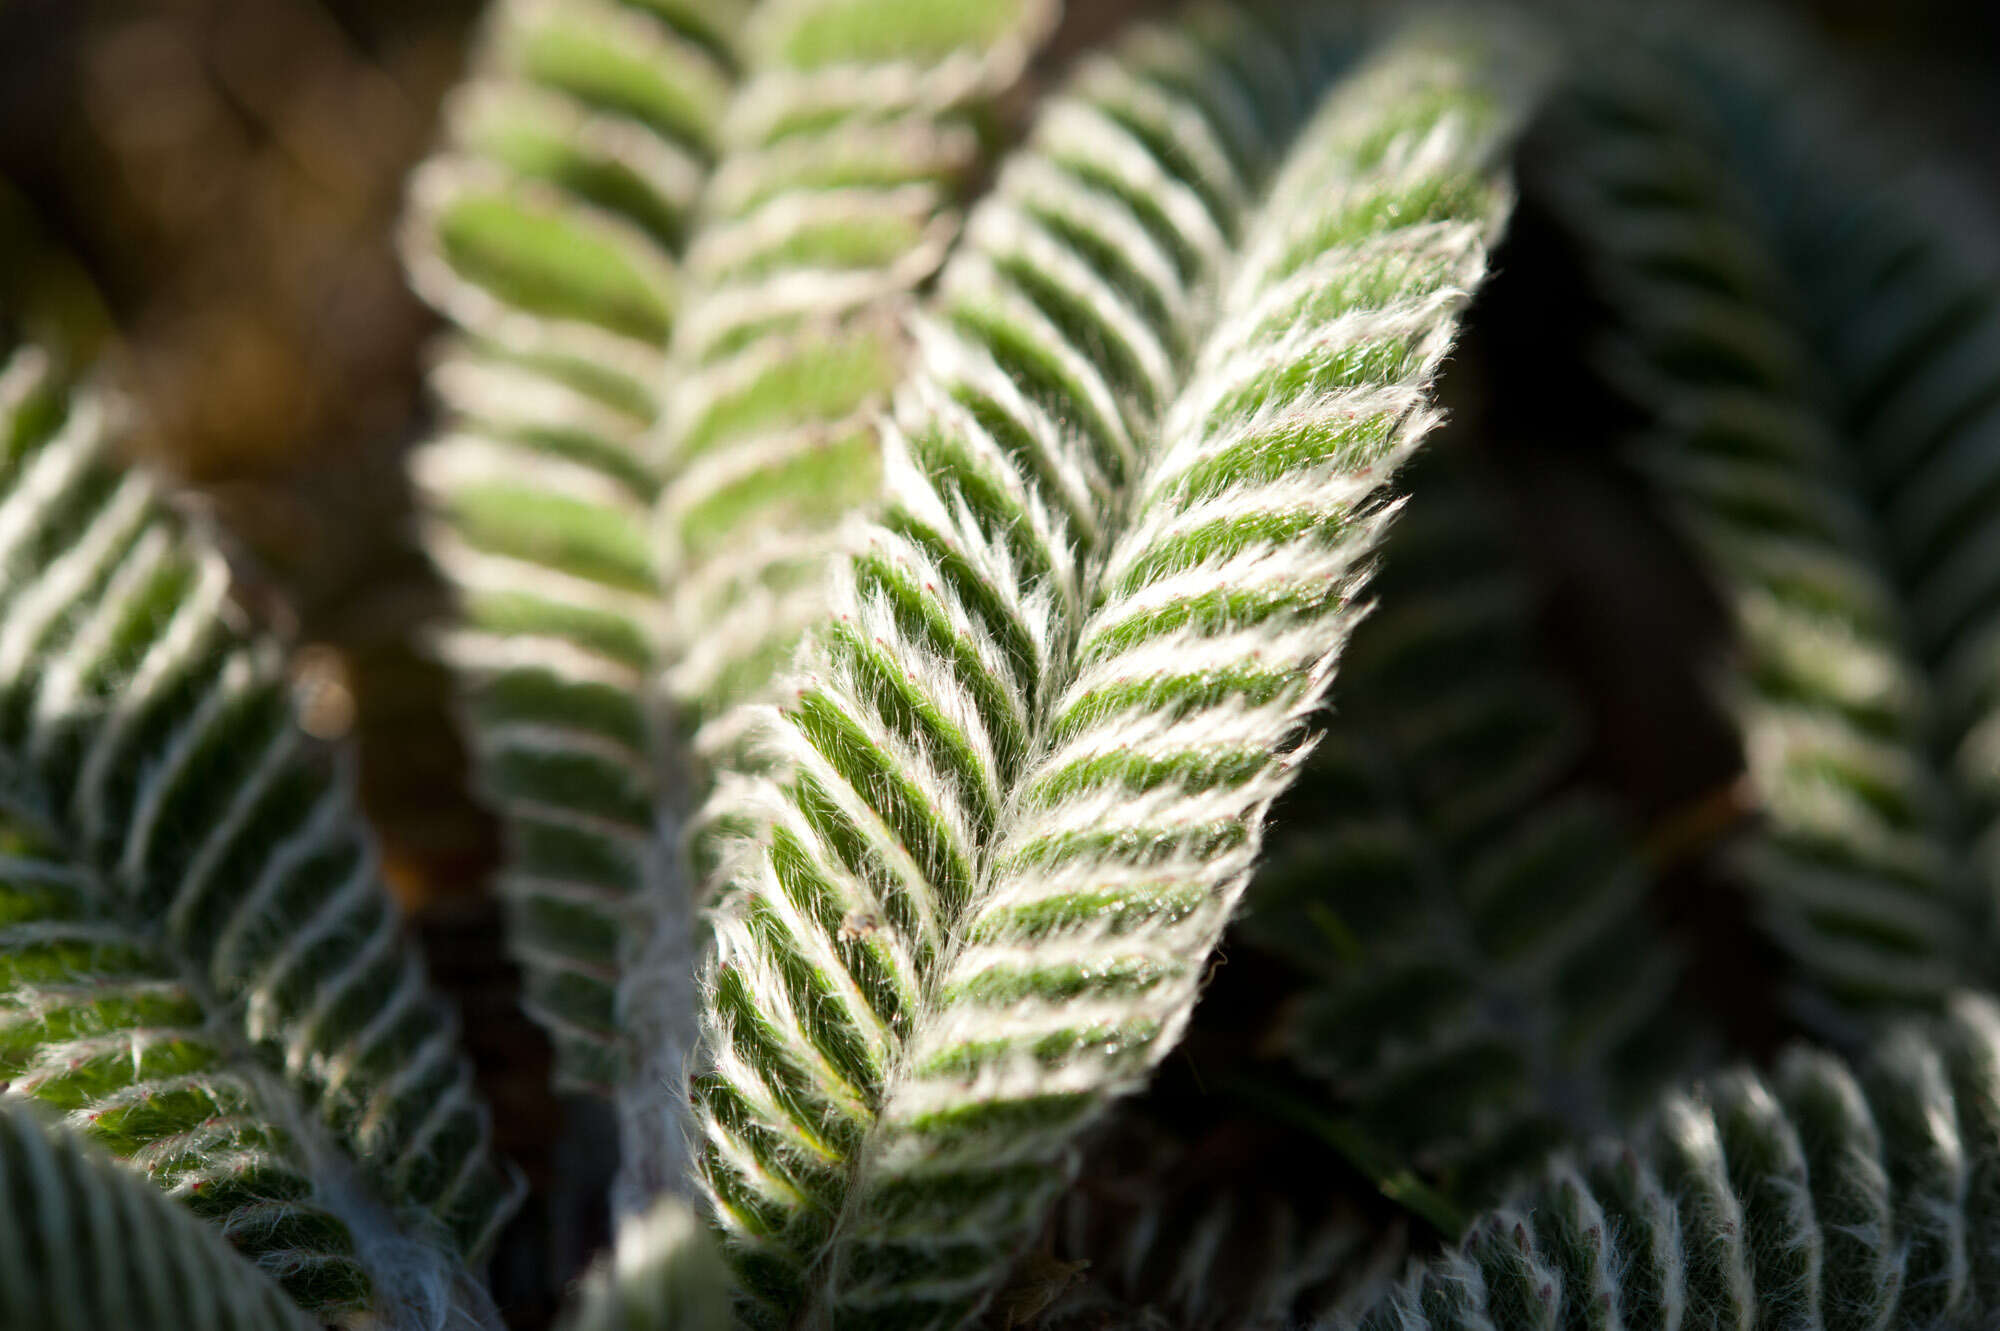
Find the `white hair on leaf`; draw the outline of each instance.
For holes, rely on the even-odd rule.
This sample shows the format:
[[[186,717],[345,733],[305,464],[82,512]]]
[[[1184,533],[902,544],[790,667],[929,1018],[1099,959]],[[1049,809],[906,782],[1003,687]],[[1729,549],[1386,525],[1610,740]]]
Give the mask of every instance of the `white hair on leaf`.
[[[37,539],[10,552],[0,603],[0,640],[15,645],[0,675],[0,762],[13,867],[0,883],[0,968],[17,979],[0,1000],[0,1094],[62,1108],[75,1130],[123,1155],[128,1166],[209,1219],[305,1308],[329,1321],[415,1328],[495,1326],[492,1308],[466,1271],[513,1208],[518,1188],[490,1156],[486,1112],[472,1093],[455,1023],[428,988],[386,887],[344,763],[300,732],[279,644],[240,630],[224,562],[204,538],[170,513],[144,478],[110,466],[114,412],[28,350],[0,382],[24,387],[7,408],[20,453],[0,508]],[[165,1308],[131,1322],[174,1320]]]
[[[803,654],[768,795],[793,807],[732,856],[707,1029],[715,1070],[699,1085],[712,1193],[747,1297],[768,1317],[863,1321],[892,1307],[914,1325],[954,1326],[982,1306],[1063,1180],[1079,1129],[1145,1076],[1183,1030],[1210,950],[1251,873],[1263,815],[1310,749],[1305,730],[1351,624],[1379,535],[1395,513],[1387,480],[1436,419],[1425,395],[1509,196],[1488,172],[1492,145],[1512,132],[1520,101],[1489,95],[1476,60],[1443,59],[1420,36],[1392,46],[1368,75],[1333,86],[1320,119],[1260,146],[1242,119],[1295,115],[1329,46],[1299,30],[1286,77],[1246,83],[1271,39],[1251,18],[1204,12],[1185,21],[1200,42],[1151,35],[1079,74],[976,209],[914,332],[917,364],[886,435],[888,507],[833,589],[833,619]],[[789,1201],[753,1181],[797,1166],[779,1144],[862,1091],[864,1113],[832,1135]],[[1405,151],[1342,157],[1343,144],[1396,114],[1433,116]],[[1346,238],[1316,219],[1401,196],[1453,199],[1436,214],[1393,206]],[[796,899],[808,881],[831,902],[870,900],[868,914],[772,907],[748,930],[762,894]],[[1262,205],[1265,166],[1297,134],[1284,186]],[[866,1002],[871,989],[907,995],[886,1028]],[[1387,276],[1351,282],[1350,251]],[[1240,231],[1247,265],[1232,271],[1226,257]],[[1117,237],[1148,237],[1120,259]]]

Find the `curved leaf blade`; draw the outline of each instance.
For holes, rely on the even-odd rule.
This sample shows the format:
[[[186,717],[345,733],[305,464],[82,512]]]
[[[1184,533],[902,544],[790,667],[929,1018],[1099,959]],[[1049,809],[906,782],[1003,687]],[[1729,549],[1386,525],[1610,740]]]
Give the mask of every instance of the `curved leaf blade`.
[[[766,786],[770,833],[733,876],[709,1011],[717,1072],[702,1083],[709,1179],[760,1318],[806,1307],[838,1324],[956,1325],[977,1311],[1063,1180],[1074,1135],[1171,1047],[1255,854],[1263,810],[1292,775],[1303,725],[1351,623],[1368,553],[1390,513],[1381,484],[1435,420],[1423,394],[1506,202],[1489,169],[1518,105],[1460,45],[1411,39],[1333,90],[1256,209],[1265,164],[1246,124],[1298,122],[1336,45],[1328,34],[1278,24],[1289,50],[1245,18],[1211,14],[1126,67],[1103,65],[1047,113],[1028,152],[1007,167],[945,272],[890,458],[890,511],[851,571],[774,741],[784,777]],[[1067,197],[1097,244],[1050,243],[1011,222],[1039,191]],[[1150,234],[1151,321],[1101,269],[1127,238]],[[1170,207],[1184,223],[1153,233],[1144,219]],[[1219,318],[1202,313],[1210,283],[1220,285]],[[1228,271],[1220,262],[1239,232],[1244,256]]]
[[[446,146],[414,176],[402,247],[414,286],[460,333],[430,377],[451,423],[416,455],[412,471],[426,502],[426,544],[459,593],[460,617],[441,644],[456,672],[477,787],[502,818],[507,853],[498,886],[509,907],[513,948],[524,969],[524,1005],[556,1043],[558,1085],[610,1097],[628,1065],[615,996],[633,905],[662,870],[654,825],[659,782],[647,691],[656,660],[660,596],[649,519],[659,485],[648,442],[668,388],[667,348],[683,299],[680,266],[741,68],[745,0],[508,0],[494,7],[472,74],[447,103]]]
[[[249,1248],[297,1276],[306,1297],[344,1307],[359,1296],[339,1231],[344,1223],[376,1285],[369,1312],[478,1295],[459,1279],[463,1259],[481,1254],[514,1204],[515,1185],[492,1160],[486,1111],[474,1093],[451,1015],[431,992],[385,886],[344,770],[298,728],[277,644],[241,632],[220,557],[160,504],[147,481],[107,463],[112,416],[104,395],[77,388],[37,349],[15,350],[0,376],[0,795],[12,835],[59,872],[9,904],[26,917],[6,939],[18,1094],[37,1094],[95,1119],[93,1129],[200,1209],[205,1185],[178,1153],[239,1130],[245,1174],[209,1199]],[[194,1040],[154,1044],[144,1027],[157,1017]],[[117,992],[134,984],[168,1008],[119,1006]],[[128,1075],[119,1057],[94,1067],[95,1052],[123,1050],[137,1063]]]
[[[276,1285],[239,1257],[212,1230],[66,1133],[45,1130],[25,1108],[0,1104],[0,1268],[0,1326],[60,1331],[149,1326],[213,1327],[221,1331],[305,1331],[312,1323],[293,1308]]]
[[[1987,1180],[2000,1151],[1993,1127],[2000,1102],[2000,1015],[1987,998],[1957,995],[1942,1020],[1899,1028],[1878,1042],[1857,1070],[1824,1052],[1794,1047],[1768,1078],[1746,1071],[1725,1074],[1692,1092],[1669,1092],[1629,1145],[1608,1140],[1550,1169],[1536,1186],[1477,1222],[1465,1244],[1413,1270],[1398,1293],[1349,1325],[1406,1331],[1472,1323],[1505,1327],[1616,1326],[1648,1321],[1738,1327],[1765,1325],[1912,1326],[1970,1323],[1990,1313],[1997,1222]]]

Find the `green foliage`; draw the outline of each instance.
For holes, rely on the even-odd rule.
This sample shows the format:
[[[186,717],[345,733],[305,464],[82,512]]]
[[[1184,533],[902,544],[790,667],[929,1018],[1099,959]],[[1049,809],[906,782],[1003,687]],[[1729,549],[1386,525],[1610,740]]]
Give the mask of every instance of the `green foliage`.
[[[219,1225],[306,1306],[331,1316],[440,1316],[463,1255],[480,1255],[513,1204],[513,1186],[487,1156],[487,1114],[472,1092],[450,1017],[428,993],[420,962],[406,944],[342,770],[297,727],[276,645],[241,632],[221,559],[161,506],[145,478],[107,465],[112,409],[101,395],[75,389],[45,353],[17,348],[0,371],[0,830],[6,853],[0,916],[0,1092],[41,1101]]]
[[[1795,1047],[1767,1078],[1746,1070],[1715,1077],[1691,1093],[1669,1093],[1628,1145],[1608,1141],[1554,1166],[1537,1186],[1477,1222],[1465,1243],[1413,1272],[1398,1293],[1357,1322],[1372,1331],[1491,1325],[1514,1329],[1643,1325],[1735,1328],[1826,1325],[1911,1328],[1986,1325],[2000,1295],[2000,1192],[2000,1011],[1984,998],[1959,996],[1935,1025],[1900,1029],[1882,1040],[1857,1073],[1826,1052]]]
[[[721,131],[726,153],[702,201],[700,238],[687,254],[688,307],[673,344],[658,450],[666,481],[655,512],[668,590],[662,680],[671,750],[691,749],[690,778],[672,794],[666,852],[676,860],[652,891],[639,953],[629,959],[621,1001],[638,1055],[632,1081],[642,1092],[625,1100],[624,1192],[641,1196],[688,1183],[683,1102],[699,1001],[693,982],[705,933],[691,917],[712,884],[712,825],[737,830],[743,811],[727,784],[733,772],[760,763],[745,735],[746,703],[767,701],[804,628],[824,615],[823,583],[843,519],[872,505],[879,483],[877,416],[908,359],[903,321],[958,230],[957,203],[991,162],[993,104],[1018,76],[1053,14],[1049,0],[909,1],[888,7],[845,0],[769,0],[746,27],[745,81]],[[667,1113],[657,1103],[659,1086],[671,1091]]]
[[[1643,903],[1649,880],[1617,815],[1573,777],[1584,724],[1573,701],[1534,658],[1531,594],[1466,463],[1445,457],[1425,468],[1384,551],[1384,571],[1369,588],[1377,606],[1344,655],[1325,732],[1294,789],[1275,810],[1272,843],[1250,892],[1244,933],[1292,960],[1308,978],[1290,1025],[1290,1055],[1324,1083],[1324,1106],[1392,1196],[1417,1177],[1432,1180],[1459,1209],[1487,1204],[1553,1146],[1618,1124],[1690,1043],[1692,1023],[1667,1011],[1677,965]],[[1410,1203],[1449,1235],[1458,1221],[1419,1192]]]
[[[309,1324],[270,1280],[239,1258],[212,1231],[66,1133],[49,1132],[21,1107],[0,1104],[0,1287],[0,1326],[12,1331],[101,1331],[105,1328],[198,1327],[226,1331],[303,1331]]]
[[[670,589],[666,685],[682,727],[703,759],[729,769],[743,762],[740,703],[767,701],[803,630],[825,612],[821,584],[844,517],[871,506],[879,484],[877,414],[901,376],[908,351],[903,327],[918,288],[934,276],[959,227],[958,205],[990,163],[994,145],[993,103],[1014,82],[1054,13],[1049,0],[901,0],[891,5],[841,0],[774,0],[759,5],[748,35],[747,81],[725,127],[727,156],[704,203],[702,235],[688,257],[689,306],[675,346],[662,449],[670,479],[659,508]]]
[[[2000,1009],[1985,995],[1999,890],[2000,288],[1899,173],[1851,166],[1848,123],[1800,99],[1804,66],[1726,52],[1734,33],[1596,7],[1412,17],[1389,5],[1199,3],[1078,54],[1100,14],[1028,0],[497,0],[434,157],[415,173],[403,246],[414,285],[453,327],[430,376],[446,422],[414,461],[427,544],[460,597],[441,649],[456,669],[479,788],[502,819],[510,938],[563,1088],[613,1100],[621,1137],[612,1247],[574,1288],[568,1328],[1260,1328],[1973,1327],[2000,1317]],[[0,233],[7,352],[0,385],[0,1325],[497,1328],[501,1317],[474,1272],[514,1203],[456,1039],[388,896],[340,754],[298,728],[280,643],[249,629],[207,535],[111,459],[123,408],[75,378],[106,322],[71,269],[38,263],[10,212]],[[1717,902],[1667,899],[1706,862],[1658,875],[1600,777],[1614,767],[1545,648],[1536,575],[1491,499],[1521,407],[1576,412],[1576,433],[1618,443],[1723,603],[1730,652],[1702,665],[1741,744],[1749,820],[1717,859],[1753,902],[1786,1011],[1707,1012]],[[1517,164],[1531,208],[1513,257],[1579,325],[1590,363],[1499,353],[1527,286],[1481,307],[1466,450],[1405,470],[1443,414],[1436,385],[1513,206]],[[1788,1022],[1831,1041],[1676,1091],[1732,1039],[1768,1049]],[[556,1206],[513,1251],[567,1246]],[[1479,374],[1528,365],[1526,391]]]
[[[1617,815],[1577,772],[1585,725],[1575,700],[1539,658],[1532,587],[1491,496],[1495,478],[1463,453],[1463,435],[1412,468],[1404,511],[1383,544],[1369,612],[1345,650],[1312,756],[1272,813],[1264,852],[1225,954],[1228,977],[1247,970],[1279,1014],[1269,1031],[1193,1029],[1186,1043],[1201,1092],[1192,1106],[1151,1096],[1119,1115],[1085,1156],[1082,1183],[1060,1203],[1055,1255],[1069,1282],[1036,1325],[1288,1328],[1334,1320],[1365,1308],[1408,1252],[1463,1233],[1471,1216],[1533,1172],[1550,1150],[1623,1123],[1666,1074],[1704,1052],[1699,1020],[1670,1006],[1676,961],[1643,897],[1651,886]],[[1023,1259],[1000,1306],[1034,1288],[1036,1260]],[[1327,1185],[1358,1173],[1379,1199]]]
[[[216,1028],[220,1005],[177,975],[171,959],[155,941],[124,925],[98,883],[41,849],[26,827],[10,827],[0,902],[0,982],[0,1075],[10,1095],[32,1097],[70,1120],[75,1128],[139,1167],[166,1191],[185,1202],[281,1282],[297,1303],[330,1318],[365,1311],[373,1289],[346,1223],[317,1203],[311,1162],[262,1106],[264,1073],[246,1048],[229,1046]]]
[[[445,645],[457,668],[480,787],[506,822],[508,861],[502,879],[527,984],[526,1005],[556,1041],[561,1084],[609,1095],[624,1068],[615,999],[626,913],[659,867],[652,826],[657,783],[647,696],[657,648],[659,591],[648,528],[658,482],[645,439],[661,414],[670,334],[682,299],[679,266],[740,69],[739,31],[748,0],[506,0],[495,6],[475,73],[448,106],[448,148],[418,170],[404,248],[416,287],[462,331],[430,377],[450,416],[449,430],[417,455],[415,478],[431,499],[428,545],[459,591],[463,618]]]
[[[878,478],[873,413],[901,373],[905,309],[957,230],[952,206],[991,152],[990,104],[1019,71],[1050,13],[1045,2],[902,4],[894,15],[827,0],[764,4],[635,0],[525,0],[496,7],[478,76],[453,99],[451,146],[418,173],[406,249],[418,287],[468,335],[432,376],[455,424],[416,464],[432,503],[432,549],[461,589],[466,616],[448,651],[461,673],[482,788],[508,824],[507,892],[533,1011],[556,1039],[563,1083],[609,1095],[627,1069],[645,1087],[676,1084],[692,1032],[693,888],[652,825],[661,802],[678,824],[705,798],[705,778],[658,787],[660,761],[678,762],[674,732],[693,734],[765,688],[822,604],[816,589],[840,516],[872,498]],[[654,1113],[650,1102],[628,1113],[632,1184],[643,1197],[681,1172],[676,1119]],[[661,725],[648,696],[662,668],[674,717]],[[725,727],[697,737],[697,747],[727,768]],[[665,580],[655,576],[654,525],[667,536]]]
[[[1731,169],[1724,134],[1694,84],[1674,74],[1665,58],[1641,53],[1606,60],[1578,85],[1560,133],[1564,171],[1549,183],[1610,297],[1615,330],[1604,353],[1610,375],[1650,420],[1643,462],[1673,502],[1731,609],[1740,651],[1726,685],[1763,826],[1738,850],[1737,871],[1761,898],[1770,932],[1798,965],[1796,1001],[1811,1021],[1838,1030],[1879,1010],[1934,1007],[1955,987],[1988,972],[1978,948],[1990,909],[1958,827],[1959,795],[1931,748],[1935,691],[1907,609],[1927,581],[1905,581],[1884,553],[1887,507],[1859,481],[1844,420],[1819,385],[1867,369],[1827,363],[1797,316],[1798,296],[1773,237]],[[1871,392],[1893,394],[1920,367],[1911,353],[1878,364]],[[1865,457],[1871,441],[1855,436],[1851,448]]]
[[[1188,1017],[1205,958],[1249,874],[1264,809],[1292,776],[1301,720],[1318,700],[1383,521],[1382,483],[1435,420],[1424,393],[1507,199],[1488,171],[1516,113],[1511,91],[1489,81],[1477,47],[1408,36],[1322,98],[1328,35],[1214,13],[1084,72],[976,211],[920,334],[921,363],[900,403],[886,515],[852,565],[775,736],[783,774],[769,783],[769,834],[735,866],[710,988],[716,1072],[701,1082],[709,1175],[759,1320],[822,1316],[839,1325],[956,1325],[977,1311],[1064,1181],[1075,1136],[1165,1053]]]
[[[1887,165],[1888,144],[1857,155],[1850,146],[1873,138],[1815,95],[1824,72],[1800,69],[1792,83],[1808,92],[1782,103],[1780,87],[1745,61],[1683,44],[1675,54],[1704,92],[1726,109],[1715,129],[1737,172],[1787,181],[1787,189],[1756,195],[1759,221],[1780,256],[1835,420],[1848,483],[1875,523],[1882,561],[1903,607],[1911,648],[1926,668],[1931,707],[1925,719],[1935,765],[1948,784],[1977,882],[1976,922],[1990,928],[2000,879],[2000,786],[1996,786],[1993,648],[2000,597],[1990,548],[2000,453],[1993,436],[2000,399],[2000,274],[1991,250],[1955,233],[1952,216],[1976,208],[1909,168]]]

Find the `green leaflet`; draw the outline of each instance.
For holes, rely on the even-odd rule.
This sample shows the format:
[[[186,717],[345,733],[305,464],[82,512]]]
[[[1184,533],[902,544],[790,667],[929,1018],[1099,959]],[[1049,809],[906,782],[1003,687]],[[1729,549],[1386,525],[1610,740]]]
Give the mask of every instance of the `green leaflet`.
[[[314,1164],[268,1113],[262,1070],[241,1042],[230,1044],[214,996],[193,990],[155,941],[123,925],[99,884],[40,850],[24,829],[7,829],[8,856],[0,865],[0,1080],[10,1096],[31,1097],[137,1168],[207,1221],[281,1283],[295,1303],[336,1322],[365,1313],[374,1291],[347,1225],[317,1202]]]
[[[626,911],[656,867],[653,828],[655,785],[645,687],[655,661],[659,590],[648,528],[657,482],[642,442],[659,414],[669,336],[680,301],[677,267],[738,72],[737,32],[750,0],[505,0],[495,8],[474,74],[448,104],[448,146],[416,173],[404,246],[413,283],[463,334],[431,373],[451,424],[413,463],[428,505],[427,545],[459,591],[463,619],[445,642],[459,677],[477,784],[503,818],[508,856],[501,880],[525,977],[525,1004],[556,1042],[560,1084],[608,1095],[624,1068],[614,1001]]]
[[[564,1331],[723,1331],[730,1326],[728,1276],[707,1227],[688,1201],[675,1193],[660,1197],[647,1213],[622,1224],[610,1259],[584,1279],[573,1300]]]
[[[1619,817],[1572,779],[1583,723],[1571,700],[1536,663],[1527,586],[1486,504],[1445,459],[1426,466],[1383,553],[1384,570],[1369,587],[1376,605],[1344,655],[1325,734],[1275,816],[1269,849],[1250,890],[1244,933],[1290,958],[1309,977],[1291,1027],[1290,1056],[1326,1083],[1332,1112],[1396,1166],[1434,1180],[1460,1205],[1477,1209],[1559,1143],[1611,1127],[1674,1065],[1671,1055],[1691,1042],[1691,1021],[1665,1011],[1678,966],[1643,906],[1647,879]]]
[[[486,1112],[473,1093],[449,1014],[428,991],[420,961],[406,943],[343,774],[296,726],[276,644],[239,633],[222,560],[163,510],[148,483],[106,464],[106,404],[69,384],[33,347],[16,350],[0,370],[0,785],[9,860],[1,891],[0,961],[11,991],[0,1007],[0,1081],[61,1111],[207,1215],[312,1305],[333,1313],[361,1306],[396,1326],[389,1303],[453,1297],[459,1254],[478,1256],[513,1206],[513,1186],[489,1158]]]
[[[2000,1014],[1988,999],[1958,996],[1941,1022],[1898,1029],[1880,1041],[1858,1075],[1824,1052],[1795,1047],[1768,1078],[1744,1070],[1716,1078],[1693,1093],[1669,1093],[1628,1146],[1608,1141],[1550,1168],[1538,1184],[1478,1222],[1463,1245],[1413,1271],[1400,1291],[1358,1321],[1368,1331],[1409,1331],[1477,1325],[1507,1329],[1634,1326],[1900,1328],[1985,1325],[2000,1293],[2000,1216],[1994,1186],[2000,1155]]]
[[[767,702],[802,633],[825,609],[821,585],[842,519],[871,507],[880,490],[876,415],[901,377],[908,353],[903,326],[919,286],[933,277],[958,229],[957,203],[975,187],[995,148],[994,107],[1056,16],[1057,0],[895,0],[764,0],[746,34],[748,77],[724,127],[725,155],[703,203],[701,235],[688,254],[688,302],[676,338],[662,440],[667,482],[658,510],[669,594],[666,686],[681,727],[703,759],[727,771],[748,761],[738,703]]]
[[[1988,912],[1960,839],[1953,792],[1930,750],[1934,701],[1906,607],[1919,595],[1883,556],[1885,511],[1871,502],[1842,443],[1842,422],[1824,400],[1828,371],[1797,320],[1792,284],[1728,160],[1711,107],[1656,58],[1626,55],[1583,84],[1558,139],[1566,167],[1551,186],[1614,304],[1619,330],[1606,358],[1612,377],[1656,422],[1641,459],[1674,503],[1732,610],[1742,653],[1727,685],[1762,822],[1735,859],[1764,909],[1768,929],[1797,965],[1794,999],[1809,1021],[1836,1028],[1883,1007],[1934,1007],[1956,985],[1987,968],[1969,951]]]
[[[886,515],[858,556],[772,741],[782,772],[762,787],[768,833],[733,869],[707,1013],[715,1070],[699,1082],[708,1178],[756,1323],[951,1327],[976,1314],[1062,1184],[1075,1135],[1117,1094],[1137,1086],[1186,1023],[1203,965],[1254,861],[1263,811],[1292,776],[1294,746],[1350,624],[1368,553],[1387,519],[1382,484],[1434,421],[1424,393],[1507,202],[1489,167],[1519,112],[1519,89],[1494,86],[1474,42],[1408,37],[1332,92],[1301,130],[1338,42],[1294,18],[1269,31],[1236,12],[1206,11],[1087,68],[974,213],[919,335],[919,369],[899,400]]]
[[[214,1232],[66,1133],[45,1130],[30,1111],[0,1103],[0,1326],[10,1331],[107,1331],[111,1328],[196,1327],[218,1331],[305,1331],[312,1323],[291,1306],[276,1285],[230,1251]]]

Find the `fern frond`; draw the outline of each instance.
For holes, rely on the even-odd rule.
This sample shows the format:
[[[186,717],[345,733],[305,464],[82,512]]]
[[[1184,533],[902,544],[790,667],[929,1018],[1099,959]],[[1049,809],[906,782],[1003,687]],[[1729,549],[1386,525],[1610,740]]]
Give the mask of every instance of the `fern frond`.
[[[222,559],[163,509],[146,480],[107,463],[110,408],[99,394],[74,390],[46,356],[27,347],[0,366],[0,785],[9,851],[0,960],[13,985],[0,1011],[0,1052],[9,1094],[33,1096],[59,1109],[226,1229],[308,1302],[335,1311],[361,1299],[363,1269],[376,1285],[369,1312],[395,1326],[398,1302],[453,1298],[458,1258],[480,1254],[513,1205],[513,1186],[489,1157],[487,1114],[474,1094],[449,1013],[432,994],[386,890],[344,772],[297,727],[277,646],[239,630]]]
[[[1520,1329],[1619,1325],[1932,1327],[1986,1325],[2000,1293],[2000,1198],[1993,1185],[2000,1163],[2000,1012],[1984,997],[1951,999],[1945,1020],[1893,1032],[1857,1073],[1827,1053],[1795,1047],[1767,1079],[1745,1070],[1714,1079],[1693,1093],[1671,1092],[1628,1146],[1608,1142],[1550,1168],[1539,1185],[1479,1221],[1464,1244],[1412,1272],[1400,1292],[1358,1322],[1370,1331],[1408,1331],[1477,1325]]]
[[[730,1325],[728,1274],[709,1231],[688,1199],[670,1192],[658,1199],[647,1213],[621,1224],[610,1260],[588,1276],[575,1297],[573,1313],[563,1324],[567,1331],[725,1331]]]
[[[1075,1134],[1171,1048],[1256,852],[1263,812],[1297,767],[1301,729],[1351,623],[1368,553],[1389,515],[1383,482],[1434,421],[1425,392],[1508,197],[1489,170],[1519,104],[1466,45],[1410,37],[1330,94],[1302,132],[1334,44],[1325,33],[1212,12],[1094,66],[1052,107],[969,221],[965,246],[946,267],[888,454],[889,510],[836,592],[836,619],[810,652],[795,702],[770,724],[783,778],[765,784],[768,833],[734,868],[707,1008],[716,1071],[701,1081],[708,1177],[744,1285],[765,1320],[823,1317],[838,1325],[955,1326],[978,1311],[1062,1184]],[[1260,204],[1271,156],[1285,162]]]
[[[1803,1016],[1837,1029],[1882,1008],[1933,1007],[1981,967],[1967,950],[1982,912],[1955,824],[1954,796],[1928,749],[1932,698],[1904,609],[1909,599],[1884,558],[1881,515],[1863,497],[1821,386],[1823,369],[1803,336],[1792,288],[1725,155],[1708,105],[1654,57],[1606,58],[1574,105],[1562,143],[1565,166],[1556,195],[1615,309],[1619,337],[1606,359],[1619,386],[1657,422],[1642,459],[1674,503],[1731,608],[1742,659],[1729,670],[1727,692],[1743,738],[1749,784],[1763,822],[1734,857],[1742,878],[1758,895],[1770,931],[1798,967],[1793,988]]]
[[[106,1331],[110,1328],[195,1327],[226,1331],[305,1331],[312,1323],[291,1306],[277,1286],[234,1253],[213,1232],[66,1133],[46,1130],[22,1107],[0,1104],[0,1326],[12,1331]]]
[[[416,173],[403,244],[415,286],[461,333],[430,378],[450,417],[446,433],[418,452],[412,469],[428,505],[427,546],[458,590],[462,618],[444,644],[458,674],[477,787],[503,819],[507,858],[500,880],[525,978],[524,1004],[555,1041],[559,1084],[609,1095],[623,1068],[614,998],[625,911],[653,872],[656,781],[645,693],[655,665],[659,589],[648,530],[658,483],[643,440],[661,412],[670,329],[681,300],[678,267],[738,72],[737,31],[750,0],[508,0],[496,6],[474,72],[447,105],[447,147]]]
[[[1693,1023],[1665,1012],[1678,965],[1643,907],[1647,881],[1625,827],[1607,804],[1572,780],[1584,725],[1572,700],[1535,660],[1528,586],[1485,503],[1444,459],[1434,459],[1415,483],[1371,589],[1375,608],[1344,655],[1325,735],[1275,815],[1271,846],[1250,890],[1244,932],[1299,966],[1307,978],[1287,1043],[1292,1057],[1331,1088],[1334,1114],[1397,1168],[1436,1180],[1460,1207],[1482,1207],[1556,1143],[1610,1128],[1655,1082]]]

